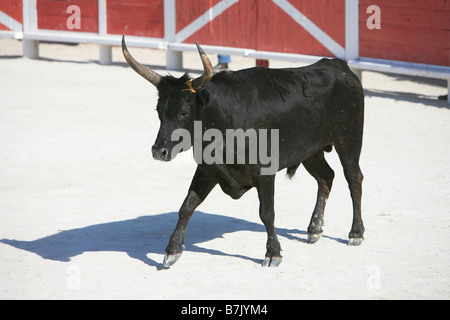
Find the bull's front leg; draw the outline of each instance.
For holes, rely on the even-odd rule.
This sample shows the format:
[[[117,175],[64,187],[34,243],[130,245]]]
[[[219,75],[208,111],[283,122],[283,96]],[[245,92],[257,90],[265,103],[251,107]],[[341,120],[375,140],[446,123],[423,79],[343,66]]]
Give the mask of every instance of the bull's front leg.
[[[203,201],[214,187],[216,183],[211,177],[198,167],[192,181],[187,195],[179,211],[179,219],[176,227],[170,238],[169,243],[166,249],[166,252],[163,264],[163,268],[170,268],[180,257],[184,248],[184,239],[187,226],[189,221],[195,210]]]
[[[274,209],[274,185],[275,175],[270,176],[261,176],[256,180],[258,181],[257,185],[258,195],[260,203],[259,212],[260,217],[266,228],[268,236],[266,247],[267,251],[262,266],[278,267],[282,260],[281,252],[281,247],[277,237],[274,225],[274,218],[275,214]]]

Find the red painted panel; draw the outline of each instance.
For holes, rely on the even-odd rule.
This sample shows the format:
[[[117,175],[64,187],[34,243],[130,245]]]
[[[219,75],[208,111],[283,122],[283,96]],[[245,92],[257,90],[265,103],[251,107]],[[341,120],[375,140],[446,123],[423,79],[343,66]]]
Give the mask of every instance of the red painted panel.
[[[450,10],[450,2],[446,0],[394,0],[396,1],[390,0],[360,0],[359,2],[361,6],[366,8],[371,5],[375,5],[382,6],[386,8],[390,7],[405,8],[412,8],[426,10],[446,10],[444,11]]]
[[[435,47],[448,48],[448,41],[450,38],[450,30],[436,29],[419,27],[382,24],[381,30],[369,30],[364,24],[362,27],[360,33],[360,38],[366,40],[377,42],[396,43],[400,43],[407,46],[412,45],[424,47]]]
[[[56,30],[89,32],[98,33],[98,2],[91,0],[37,0],[38,29],[45,29]],[[67,26],[67,21],[72,14],[72,13],[66,13],[67,9],[71,5],[76,5],[80,7],[81,18],[80,29],[75,29],[69,30]]]
[[[197,40],[205,44],[255,49],[265,51],[283,52],[332,56],[329,51],[279,7],[270,0],[247,0],[236,3],[219,16],[184,41],[191,44]],[[291,4],[304,14],[325,32],[344,47],[345,41],[345,13],[344,0],[324,0],[320,1],[290,0]],[[208,10],[208,4],[215,5],[219,0],[202,1],[185,0],[177,2],[177,33]]]
[[[250,48],[255,48],[256,44],[256,26],[257,20],[253,16],[256,12],[255,8],[258,0],[247,0],[236,3],[187,39],[183,42],[190,43],[194,43],[196,40],[203,44],[222,46]],[[176,30],[180,31],[209,9],[205,4],[210,3],[214,5],[215,1],[202,1],[186,0],[181,2],[180,7],[177,8],[177,25],[179,21],[179,25]],[[189,15],[189,21],[187,18]]]
[[[295,53],[328,56],[334,55],[327,49],[308,32],[281,9],[271,1],[260,1],[258,10],[259,14],[258,29],[258,42],[256,50]],[[342,46],[345,46],[345,12],[344,1],[319,1],[291,0],[290,3],[299,11]]]
[[[180,0],[176,2],[176,31],[177,33],[183,29],[205,12],[221,1],[222,0],[204,0],[200,1],[196,0]],[[244,2],[253,2],[256,0],[246,0]]]
[[[322,0],[318,1],[298,0],[290,0],[289,2],[323,31],[343,47],[345,46],[345,0]]]
[[[22,23],[22,0],[1,0],[0,3],[0,11],[1,11],[10,16],[17,21],[21,23]],[[10,30],[9,28],[1,24],[0,25],[0,30]]]
[[[360,0],[360,56],[368,57],[431,64],[450,66],[450,2],[439,0],[398,0],[394,1],[384,0]],[[381,29],[368,29],[366,22],[370,15],[366,13],[368,5],[379,5],[381,15]]]
[[[292,53],[313,54],[319,54],[332,55],[328,51],[324,52],[322,46],[307,32],[281,9],[273,3],[269,2],[265,2],[259,6],[258,37],[258,42],[257,49],[263,51],[288,52]],[[301,11],[303,8],[296,8]]]
[[[115,0],[107,0],[107,29],[109,34],[124,34],[138,36],[160,38],[164,38],[164,0],[129,0],[125,1]]]
[[[381,11],[382,22],[391,25],[410,26],[437,29],[450,29],[450,9],[446,10],[428,9],[427,10],[412,8],[382,7],[387,9]],[[363,22],[366,23],[367,18],[367,14]]]
[[[427,47],[411,45],[407,46],[403,44],[397,43],[375,42],[376,41],[360,40],[360,48],[361,56],[382,59],[402,61],[446,66],[450,66],[449,59],[449,50],[445,48]]]

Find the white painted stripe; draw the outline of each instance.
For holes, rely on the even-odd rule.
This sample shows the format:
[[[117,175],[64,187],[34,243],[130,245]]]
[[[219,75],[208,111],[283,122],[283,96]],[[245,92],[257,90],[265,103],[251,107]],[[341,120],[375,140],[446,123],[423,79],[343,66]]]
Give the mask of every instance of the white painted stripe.
[[[16,32],[21,32],[22,30],[22,24],[10,16],[5,13],[1,11],[0,12],[0,23],[4,25],[10,29]]]
[[[199,30],[211,21],[221,14],[230,7],[240,0],[223,0],[217,4],[209,9],[198,18],[191,23],[182,30],[176,34],[175,41],[178,42],[182,42],[184,41],[193,34]]]
[[[345,58],[345,49],[329,36],[291,4],[286,0],[271,0],[279,7],[315,38],[325,47],[330,51],[337,57],[341,58]]]

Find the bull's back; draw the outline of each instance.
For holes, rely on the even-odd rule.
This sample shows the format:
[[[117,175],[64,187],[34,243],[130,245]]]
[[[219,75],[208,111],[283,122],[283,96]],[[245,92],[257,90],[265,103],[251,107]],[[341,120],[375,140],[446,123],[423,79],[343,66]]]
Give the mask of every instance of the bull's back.
[[[361,102],[363,91],[359,79],[350,69],[345,61],[336,58],[332,59],[324,58],[309,66],[294,68],[272,69],[260,67],[252,68],[224,74],[227,80],[227,85],[233,93],[237,93],[237,99],[243,102],[241,108],[250,108],[252,112],[265,107],[265,102],[269,102],[271,109],[276,106],[282,110],[284,105],[288,105],[294,103],[301,104],[305,107],[313,107],[321,102],[326,108],[334,106],[333,100],[348,95],[348,100],[341,103],[353,103],[357,101]]]
[[[334,98],[339,94],[339,90],[348,94],[351,92],[353,97],[362,95],[362,86],[357,76],[351,71],[346,62],[338,58],[330,59],[324,58],[313,64],[305,67],[286,69],[297,74],[297,78],[302,82],[305,97],[313,97],[318,100],[324,101],[325,103],[330,102],[325,100],[331,96]]]

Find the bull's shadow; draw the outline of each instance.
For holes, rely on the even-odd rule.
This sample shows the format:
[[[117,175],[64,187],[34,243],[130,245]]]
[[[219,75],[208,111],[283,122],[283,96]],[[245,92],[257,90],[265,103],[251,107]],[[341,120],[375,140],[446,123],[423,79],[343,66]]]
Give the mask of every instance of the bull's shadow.
[[[32,241],[26,241],[3,239],[0,242],[7,244],[20,249],[35,253],[45,259],[67,262],[72,258],[85,252],[107,251],[116,252],[125,252],[130,256],[158,269],[162,269],[162,263],[150,259],[147,255],[148,253],[163,254],[178,218],[178,212],[172,212],[155,215],[143,216],[135,219],[99,224],[65,231]],[[188,227],[185,241],[186,251],[209,253],[215,255],[230,256],[252,261],[259,264],[263,261],[254,258],[202,247],[197,245],[203,242],[219,238],[225,234],[240,231],[266,232],[262,224],[215,214],[212,214],[196,211],[191,220]],[[304,242],[306,241],[305,237],[307,233],[296,229],[289,229],[277,228],[276,230],[279,236]],[[264,243],[260,243],[262,250],[264,250]]]

